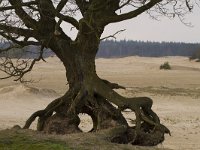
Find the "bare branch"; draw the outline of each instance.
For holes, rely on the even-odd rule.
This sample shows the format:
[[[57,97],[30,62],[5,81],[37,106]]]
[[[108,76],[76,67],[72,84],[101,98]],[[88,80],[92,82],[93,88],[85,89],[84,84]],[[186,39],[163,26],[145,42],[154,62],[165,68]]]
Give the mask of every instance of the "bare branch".
[[[0,7],[0,11],[4,11],[14,9],[16,9],[16,7],[29,6],[39,4],[35,1],[29,1],[31,2],[26,2],[18,4],[19,5],[15,5],[4,7]]]
[[[60,2],[57,7],[56,9],[51,2],[47,0],[42,0],[44,1],[40,1],[40,13],[42,18],[41,21],[45,21],[44,20],[46,21],[42,23],[44,24],[49,23],[53,24],[50,26],[52,26],[52,30],[54,30],[51,32],[54,32],[56,24],[57,24],[58,27],[60,24],[61,23],[56,23],[55,18],[56,17],[57,17],[61,20],[58,22],[60,22],[64,21],[69,23],[73,25],[77,29],[79,28],[79,24],[77,20],[74,18],[70,16],[61,14],[60,12],[67,2],[68,1],[64,0],[60,1]],[[56,27],[57,29],[59,28],[57,27]]]
[[[78,30],[79,28],[79,24],[77,20],[72,17],[64,15],[60,13],[58,13],[57,16],[59,18],[62,20],[71,24]]]
[[[187,7],[190,12],[192,11],[193,7],[194,6],[190,6],[189,2],[191,1],[189,0],[185,0],[186,4]]]
[[[28,29],[24,29],[16,27],[9,26],[5,24],[0,23],[0,30],[2,30],[7,33],[14,33],[21,36],[28,37],[37,37],[37,34],[32,30]]]
[[[18,16],[24,23],[28,28],[31,28],[36,29],[37,27],[37,21],[36,21],[27,14],[23,9],[21,5],[22,5],[21,0],[9,0],[10,4],[14,7],[15,7],[15,11]]]
[[[128,5],[131,1],[132,0],[128,0],[120,6],[119,9],[123,8],[123,7]]]
[[[116,37],[117,34],[121,34],[120,33],[125,31],[127,29],[123,29],[118,31],[112,35],[107,36],[99,40],[101,40],[101,41],[109,38],[113,38],[116,39],[115,35]]]
[[[124,20],[131,19],[135,17],[136,17],[144,12],[149,9],[156,5],[158,3],[162,1],[163,0],[150,0],[150,2],[147,2],[149,3],[143,5],[137,9],[127,13],[119,15],[116,15],[106,18],[105,21],[106,24],[110,23],[119,22]]]
[[[36,45],[38,46],[42,44],[41,43],[34,41],[29,41],[25,39],[23,40],[25,41],[19,41],[15,38],[10,35],[6,35],[4,32],[0,32],[0,35],[7,39],[8,40],[9,40],[16,44],[21,46]]]
[[[90,3],[85,0],[75,0],[77,5],[79,8],[81,12],[81,13],[83,17],[85,13],[88,8],[89,5],[88,4]]]
[[[55,10],[55,14],[59,19],[60,17],[60,19],[57,24],[57,26],[60,25],[62,21],[63,21],[67,22],[71,24],[75,27],[76,27],[77,30],[79,27],[78,21],[72,17],[65,15],[61,14],[60,12],[66,4],[68,1],[69,0],[61,0],[59,4],[57,6]],[[57,28],[59,27],[55,27]]]
[[[3,58],[1,58],[2,62],[0,65],[0,71],[2,71],[8,75],[9,76],[3,77],[0,78],[0,80],[9,78],[13,77],[17,78],[13,81],[17,81],[24,82],[23,78],[25,74],[30,73],[28,72],[32,71],[33,67],[34,67],[35,63],[41,60],[45,61],[43,57],[43,54],[44,46],[41,46],[40,53],[39,57],[34,59],[32,59],[34,60],[30,63],[30,65],[28,60],[23,60],[21,61],[17,60],[17,64],[15,65],[11,59],[7,57],[3,62]]]
[[[61,0],[57,6],[56,11],[59,12],[61,11],[68,1],[69,0]]]

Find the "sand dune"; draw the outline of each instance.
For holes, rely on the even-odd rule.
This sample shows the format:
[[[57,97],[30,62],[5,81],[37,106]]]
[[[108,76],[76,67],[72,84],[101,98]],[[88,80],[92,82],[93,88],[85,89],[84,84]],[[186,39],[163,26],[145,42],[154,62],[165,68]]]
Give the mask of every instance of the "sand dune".
[[[176,150],[199,150],[200,148],[200,98],[200,63],[190,61],[185,57],[169,57],[157,58],[135,57],[128,57],[126,58],[120,58],[106,59],[100,58],[96,60],[97,73],[99,74],[101,78],[107,79],[113,82],[116,82],[126,87],[126,90],[118,90],[119,93],[127,97],[138,96],[150,96],[154,101],[153,109],[158,113],[162,122],[170,128],[172,133],[172,137],[166,136],[166,139],[164,143],[158,147],[170,148]],[[41,62],[36,65],[32,73],[27,76],[27,79],[32,79],[39,82],[24,85],[16,83],[11,80],[4,80],[0,81],[0,129],[9,128],[16,124],[23,125],[27,118],[35,111],[45,108],[48,103],[63,93],[67,90],[65,75],[61,62],[55,57],[47,58],[47,63]],[[91,128],[91,118],[86,115],[80,115],[82,119],[80,126],[84,131],[89,131]],[[159,66],[167,61],[172,66],[172,70],[159,70]],[[124,114],[128,120],[134,119],[134,114],[126,111]],[[31,127],[35,129],[35,124]],[[4,76],[1,72],[0,76]]]
[[[50,89],[40,89],[29,86],[28,86],[21,84],[16,84],[18,85],[5,86],[7,87],[0,88],[0,92],[1,96],[6,96],[4,97],[14,99],[18,98],[22,98],[29,97],[29,96],[33,98],[33,97],[38,98],[43,97],[41,98],[46,97],[48,98],[53,97],[57,97],[58,95],[54,90]]]
[[[172,70],[179,70],[192,71],[199,71],[200,73],[200,68],[191,67],[183,66],[178,66],[174,65],[173,67],[172,65]]]
[[[11,127],[16,124],[18,124],[23,125],[28,117],[35,111],[39,109],[43,109],[49,102],[59,96],[54,90],[48,89],[40,89],[20,84],[16,84],[16,85],[5,86],[5,87],[0,88],[0,111],[1,109],[0,116],[0,129],[3,129]],[[32,128],[36,128],[34,124]]]

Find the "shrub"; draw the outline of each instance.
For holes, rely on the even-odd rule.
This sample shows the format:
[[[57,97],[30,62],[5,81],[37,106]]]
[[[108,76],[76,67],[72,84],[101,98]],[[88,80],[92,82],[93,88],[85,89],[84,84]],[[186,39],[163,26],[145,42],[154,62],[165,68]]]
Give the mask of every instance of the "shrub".
[[[197,60],[195,61],[200,62],[200,50],[197,50],[192,56],[191,55],[189,59],[192,60]]]
[[[160,65],[160,69],[169,70],[171,69],[171,67],[168,62],[163,63],[165,64]]]

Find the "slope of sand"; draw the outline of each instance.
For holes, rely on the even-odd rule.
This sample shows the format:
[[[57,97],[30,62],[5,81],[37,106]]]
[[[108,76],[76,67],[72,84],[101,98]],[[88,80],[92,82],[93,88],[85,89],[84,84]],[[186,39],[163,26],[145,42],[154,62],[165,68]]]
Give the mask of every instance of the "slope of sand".
[[[196,150],[200,149],[200,67],[200,63],[190,61],[185,57],[167,57],[157,58],[135,57],[128,57],[126,58],[122,58],[104,59],[100,58],[96,60],[97,68],[97,72],[102,78],[110,80],[110,81],[118,83],[128,88],[125,90],[118,90],[119,93],[127,97],[136,96],[149,96],[154,100],[154,104],[153,108],[160,117],[162,123],[169,127],[172,133],[171,137],[167,135],[164,143],[157,147],[170,148],[176,150],[183,149],[188,150],[192,149]],[[33,112],[43,108],[51,101],[66,91],[67,87],[67,82],[65,78],[65,73],[63,69],[62,64],[59,60],[53,57],[47,59],[47,63],[42,62],[36,65],[32,73],[27,76],[27,79],[31,79],[35,81],[27,85],[16,83],[11,80],[6,80],[0,81],[0,129],[9,128],[16,124],[23,125],[26,120]],[[80,115],[82,121],[80,126],[84,131],[88,131],[92,127],[90,118],[85,115]],[[167,61],[172,66],[172,70],[159,70],[159,66]],[[129,112],[124,113],[128,120],[134,119],[134,114]],[[4,76],[4,74],[0,72],[0,76]],[[35,124],[31,127],[35,129]]]

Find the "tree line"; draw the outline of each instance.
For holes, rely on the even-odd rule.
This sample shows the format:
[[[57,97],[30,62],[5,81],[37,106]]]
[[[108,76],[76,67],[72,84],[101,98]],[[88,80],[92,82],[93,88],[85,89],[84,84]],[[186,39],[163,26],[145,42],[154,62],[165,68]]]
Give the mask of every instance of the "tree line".
[[[123,40],[119,41],[109,40],[104,40],[106,41],[102,41],[99,47],[99,51],[97,55],[97,57],[109,58],[116,57],[122,57],[133,56],[138,55],[136,56],[153,57],[174,56],[185,56],[193,58],[197,55],[199,54],[200,48],[200,43],[192,43],[172,42],[159,42],[141,41]],[[8,52],[4,52],[0,53],[0,56],[8,56],[12,58],[36,58],[39,54],[39,48],[36,46],[28,46],[24,48],[19,50],[18,48],[13,48],[13,50],[9,50]],[[46,49],[44,52],[43,56],[44,58],[55,55],[52,51]],[[0,43],[0,47],[4,47],[8,46],[8,43]]]
[[[102,42],[101,41],[99,53],[98,52],[97,57],[104,57],[108,58],[113,57],[124,57],[137,55],[138,56],[153,57],[172,56],[192,56],[199,48],[200,50],[200,43],[196,43],[168,42],[152,42],[148,41],[146,42],[142,41],[120,40],[122,41],[107,40]]]

